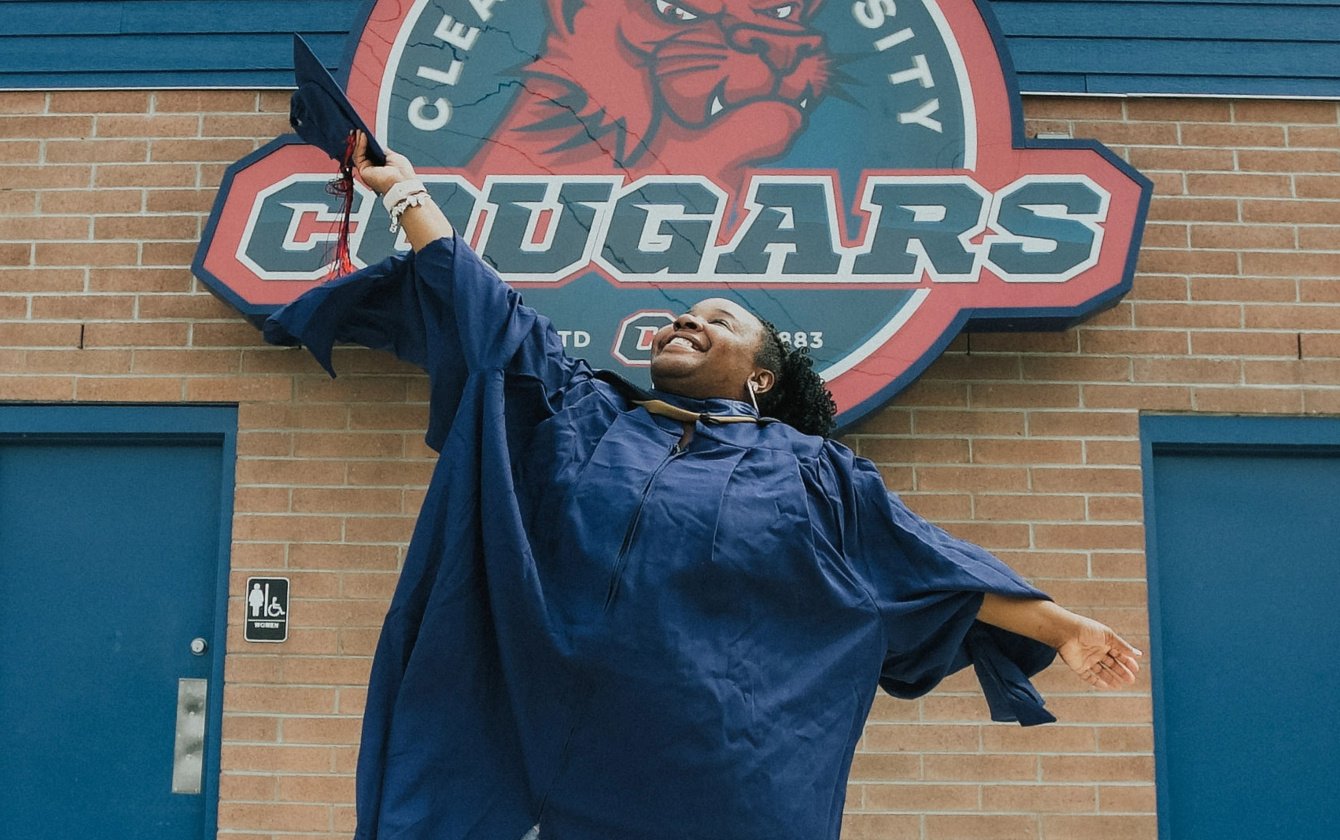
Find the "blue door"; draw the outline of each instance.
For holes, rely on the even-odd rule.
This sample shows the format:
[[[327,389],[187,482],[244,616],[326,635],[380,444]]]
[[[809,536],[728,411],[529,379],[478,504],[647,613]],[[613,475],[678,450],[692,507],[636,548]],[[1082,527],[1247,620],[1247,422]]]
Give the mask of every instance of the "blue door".
[[[201,840],[214,834],[226,595],[226,568],[236,416],[232,409],[185,407],[0,406],[0,701],[0,834],[13,838]]]
[[[1340,697],[1340,487],[1340,421],[1307,419],[1149,417],[1143,419],[1159,819],[1161,840],[1226,840],[1268,838],[1335,840],[1340,834],[1335,785],[1340,778],[1340,733],[1335,723]]]

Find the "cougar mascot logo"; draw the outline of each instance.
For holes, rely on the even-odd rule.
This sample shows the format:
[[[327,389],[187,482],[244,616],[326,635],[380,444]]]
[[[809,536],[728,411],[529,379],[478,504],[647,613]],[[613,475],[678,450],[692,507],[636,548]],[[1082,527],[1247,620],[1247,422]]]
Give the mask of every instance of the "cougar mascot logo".
[[[808,115],[828,89],[831,73],[823,37],[808,24],[822,0],[573,0],[548,0],[551,24],[540,57],[522,70],[523,90],[469,168],[476,173],[545,172],[560,174],[621,173],[633,178],[651,174],[702,173],[728,189],[738,188],[748,167],[782,157],[804,126]]]

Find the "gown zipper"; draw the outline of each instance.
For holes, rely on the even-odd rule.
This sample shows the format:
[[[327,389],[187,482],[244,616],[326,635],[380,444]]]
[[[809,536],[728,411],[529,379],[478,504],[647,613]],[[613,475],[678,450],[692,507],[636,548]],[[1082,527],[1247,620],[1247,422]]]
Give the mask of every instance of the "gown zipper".
[[[649,476],[642,489],[640,497],[620,547],[610,581],[604,608],[608,610],[617,594],[623,570],[626,565],[627,555],[641,517],[641,513],[652,485],[661,472],[674,460],[688,451],[686,441],[692,437],[687,431],[685,437],[674,445]],[[560,751],[558,764],[559,768],[553,781],[539,803],[536,816],[537,824],[542,827],[544,815],[553,787],[566,768],[571,742],[578,726],[575,722],[568,732]],[[585,715],[585,709],[580,714]]]
[[[673,461],[687,451],[687,447],[681,443],[676,443],[652,472],[643,486],[640,497],[621,544],[611,576],[604,607],[607,612],[617,595],[631,545],[640,521],[641,515],[652,486],[659,474]]]

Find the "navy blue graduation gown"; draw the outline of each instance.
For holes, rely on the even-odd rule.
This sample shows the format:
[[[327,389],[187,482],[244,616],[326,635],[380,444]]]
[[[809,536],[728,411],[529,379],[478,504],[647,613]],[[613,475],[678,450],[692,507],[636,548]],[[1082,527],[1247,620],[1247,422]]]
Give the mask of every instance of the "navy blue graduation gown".
[[[336,341],[382,348],[427,370],[432,384],[428,441],[440,454],[383,631],[371,675],[357,779],[358,840],[517,840],[538,821],[542,840],[818,840],[838,837],[850,762],[877,685],[899,697],[918,697],[957,668],[974,663],[995,718],[1030,723],[1052,720],[1026,678],[1052,661],[1050,648],[974,621],[984,592],[1045,598],[987,552],[924,522],[888,493],[876,468],[836,442],[805,435],[782,423],[698,424],[686,449],[677,449],[684,427],[630,403],[628,387],[565,355],[557,333],[464,244],[447,239],[315,289],[278,313],[265,327],[270,341],[305,344],[328,370]],[[728,400],[692,401],[657,392],[660,398],[705,414],[752,412],[748,405]]]

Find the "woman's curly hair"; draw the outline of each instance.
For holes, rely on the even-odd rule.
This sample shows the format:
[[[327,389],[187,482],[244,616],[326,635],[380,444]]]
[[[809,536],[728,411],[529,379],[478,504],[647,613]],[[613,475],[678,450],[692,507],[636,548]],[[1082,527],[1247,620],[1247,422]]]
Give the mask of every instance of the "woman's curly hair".
[[[764,328],[764,335],[755,358],[755,364],[772,371],[777,379],[774,386],[758,398],[761,413],[785,422],[806,434],[828,437],[833,430],[836,405],[823,380],[813,368],[807,349],[790,347],[782,339],[776,326],[760,318]]]

